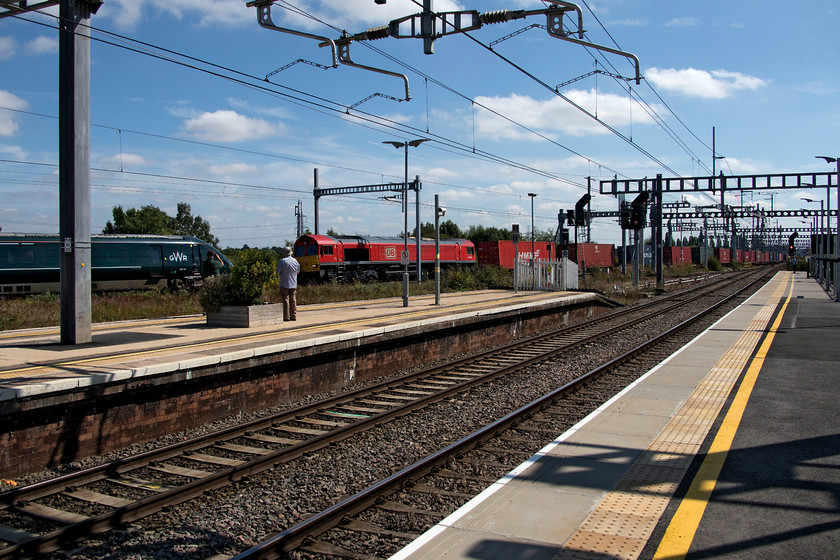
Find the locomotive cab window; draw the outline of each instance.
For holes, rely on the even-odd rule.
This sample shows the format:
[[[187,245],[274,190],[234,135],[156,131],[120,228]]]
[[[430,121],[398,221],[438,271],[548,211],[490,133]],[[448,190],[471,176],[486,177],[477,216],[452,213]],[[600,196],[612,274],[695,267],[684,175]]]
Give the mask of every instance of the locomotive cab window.
[[[334,254],[334,246],[332,245],[326,245],[321,247],[321,255],[324,256],[329,256]]]

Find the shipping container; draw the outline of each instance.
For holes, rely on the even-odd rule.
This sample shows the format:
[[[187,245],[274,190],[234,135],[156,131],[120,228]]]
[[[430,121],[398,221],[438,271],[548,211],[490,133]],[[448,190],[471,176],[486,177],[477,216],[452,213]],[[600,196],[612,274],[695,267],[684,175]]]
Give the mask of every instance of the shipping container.
[[[731,264],[731,249],[727,248],[719,247],[714,249],[714,255],[718,260],[721,264]]]
[[[692,255],[690,247],[665,247],[663,250],[663,261],[666,266],[673,266],[674,264],[687,263],[692,263]]]
[[[769,253],[765,251],[757,251],[756,254],[756,263],[759,264],[766,264],[770,262],[770,260]]]
[[[480,264],[495,265],[512,270],[514,265],[514,241],[481,241],[476,244],[477,257]],[[537,260],[555,260],[558,256],[553,242],[534,242],[533,252]],[[520,241],[517,248],[519,259],[524,260],[530,260],[532,253],[532,241]]]
[[[587,243],[579,243],[561,247],[569,252],[569,259],[576,263],[580,267],[584,267],[588,269],[593,267],[608,268],[615,266],[616,262],[616,251],[614,246],[609,244]]]
[[[743,263],[744,261],[744,251],[742,250],[735,250],[734,253],[734,262]]]
[[[756,261],[756,251],[744,251],[744,263],[755,263]]]

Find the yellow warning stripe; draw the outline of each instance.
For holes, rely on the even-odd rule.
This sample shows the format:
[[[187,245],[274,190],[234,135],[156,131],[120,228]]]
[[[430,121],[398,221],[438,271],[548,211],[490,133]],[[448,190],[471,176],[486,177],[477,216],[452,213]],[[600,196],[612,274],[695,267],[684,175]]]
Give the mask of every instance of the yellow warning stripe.
[[[673,560],[685,558],[688,552],[731,446],[760,371],[793,293],[793,284],[791,276],[787,297],[771,328],[750,364],[732,403],[707,453],[686,494],[669,525],[653,558],[657,560]]]

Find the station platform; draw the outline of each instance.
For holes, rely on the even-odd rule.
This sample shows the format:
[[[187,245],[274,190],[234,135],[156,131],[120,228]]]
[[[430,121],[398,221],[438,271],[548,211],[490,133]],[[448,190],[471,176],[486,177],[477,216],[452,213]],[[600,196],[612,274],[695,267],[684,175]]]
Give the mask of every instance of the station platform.
[[[520,466],[391,558],[395,560],[477,560],[745,558],[836,558],[840,543],[840,422],[836,402],[840,389],[840,309],[814,280],[801,273],[780,272],[762,290]]]
[[[597,294],[578,292],[513,292],[509,290],[484,290],[472,292],[442,294],[437,306],[434,295],[412,296],[404,307],[402,298],[394,298],[299,306],[297,321],[250,328],[207,327],[204,315],[93,324],[91,342],[77,345],[62,344],[58,327],[0,332],[0,406],[4,401],[41,396],[95,385],[154,376],[220,363],[239,361],[252,357],[283,353],[293,349],[323,346],[335,340],[361,339],[386,332],[406,331],[469,317],[491,317],[499,312],[530,308],[541,305],[574,306],[598,300]]]

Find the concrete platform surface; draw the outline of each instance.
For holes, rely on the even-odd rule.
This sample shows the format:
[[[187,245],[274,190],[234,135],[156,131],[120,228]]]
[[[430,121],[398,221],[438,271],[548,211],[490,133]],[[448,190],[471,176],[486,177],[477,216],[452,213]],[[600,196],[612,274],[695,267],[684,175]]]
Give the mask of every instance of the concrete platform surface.
[[[836,558],[840,536],[840,419],[835,410],[840,385],[840,304],[834,303],[813,279],[782,271],[757,294],[487,490],[391,558],[395,560],[490,560],[684,558]]]
[[[0,401],[38,395],[101,383],[111,382],[237,360],[298,348],[318,345],[333,340],[359,337],[473,316],[491,315],[502,310],[512,310],[547,304],[569,305],[597,300],[598,296],[592,293],[572,292],[513,292],[509,290],[485,290],[441,295],[440,305],[435,305],[434,295],[411,297],[407,308],[399,298],[299,306],[297,321],[252,328],[207,327],[204,315],[99,324],[93,325],[92,342],[78,345],[62,345],[59,328],[0,331]]]

